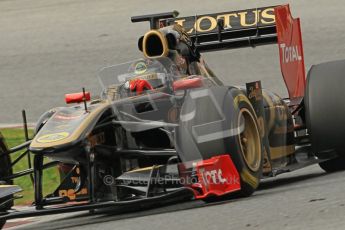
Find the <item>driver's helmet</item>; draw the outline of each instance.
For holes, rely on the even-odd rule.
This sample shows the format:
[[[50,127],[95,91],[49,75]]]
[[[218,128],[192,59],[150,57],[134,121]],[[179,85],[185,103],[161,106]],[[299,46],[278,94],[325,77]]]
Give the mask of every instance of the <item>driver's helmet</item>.
[[[123,87],[125,91],[127,91],[127,95],[139,95],[146,91],[161,88],[165,86],[166,82],[166,74],[163,68],[161,72],[156,68],[152,70],[148,67],[152,65],[152,61],[148,59],[140,60],[132,64],[129,68],[128,73],[132,73],[131,77],[126,79]]]

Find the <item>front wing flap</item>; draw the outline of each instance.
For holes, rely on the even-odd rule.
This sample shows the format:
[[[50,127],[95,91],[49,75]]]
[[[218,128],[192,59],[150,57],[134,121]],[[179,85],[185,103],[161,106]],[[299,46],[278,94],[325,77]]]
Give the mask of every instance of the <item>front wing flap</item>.
[[[238,172],[229,154],[226,154],[213,157],[209,159],[200,161],[192,164],[192,169],[189,168],[188,163],[184,163],[180,165],[181,183],[188,187],[191,187],[194,191],[196,199],[201,199],[205,198],[209,196],[220,196],[231,193],[237,191],[241,189],[240,181],[240,177]]]

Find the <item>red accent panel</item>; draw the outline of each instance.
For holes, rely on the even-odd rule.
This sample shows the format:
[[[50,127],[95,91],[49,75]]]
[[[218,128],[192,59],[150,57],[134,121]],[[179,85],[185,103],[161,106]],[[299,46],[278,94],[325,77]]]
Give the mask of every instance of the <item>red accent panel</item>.
[[[152,90],[153,88],[147,80],[141,79],[137,79],[130,81],[130,90],[132,91],[136,91],[138,95],[142,93],[145,90]]]
[[[213,195],[219,196],[240,190],[240,178],[235,166],[228,154],[217,156],[211,158],[207,160],[200,161],[192,164],[193,166],[192,172],[189,179],[186,178],[186,174],[191,171],[185,166],[189,163],[184,163],[180,169],[186,170],[180,174],[183,176],[180,178],[185,182],[192,182],[190,183],[185,183],[185,185],[194,189],[195,193],[195,199],[201,199]]]
[[[287,87],[290,98],[295,98],[304,96],[306,82],[304,60],[303,47],[301,31],[300,22],[299,18],[292,18],[290,10],[289,5],[283,5],[275,8],[276,25],[278,40],[278,44],[280,57],[280,61],[281,69],[284,80]]]
[[[65,100],[67,104],[74,103],[79,103],[83,102],[84,98],[83,92],[78,92],[80,93],[65,94]],[[85,92],[85,99],[86,101],[90,101],[91,100],[91,96],[90,92]]]
[[[188,89],[201,87],[203,84],[201,78],[196,77],[198,78],[184,79],[178,80],[173,83],[173,87],[175,91],[178,90],[183,90]]]

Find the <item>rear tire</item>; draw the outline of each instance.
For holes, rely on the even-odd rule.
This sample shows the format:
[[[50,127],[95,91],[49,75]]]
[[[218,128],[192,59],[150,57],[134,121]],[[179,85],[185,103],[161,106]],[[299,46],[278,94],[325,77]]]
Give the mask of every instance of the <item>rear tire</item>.
[[[344,76],[345,68],[345,60],[341,60],[315,65],[309,70],[305,96],[306,122],[312,145],[313,152],[320,157],[325,158],[332,157],[328,154],[337,149],[338,154],[345,152],[345,143],[341,137],[345,137],[345,97],[344,90],[345,80]],[[336,165],[331,162],[322,164],[323,166],[330,165]]]
[[[263,157],[263,149],[256,114],[246,95],[240,90],[236,88],[216,87],[209,89],[213,94],[211,98],[215,99],[218,105],[212,105],[212,99],[192,99],[186,98],[185,102],[182,108],[181,117],[192,113],[194,117],[186,122],[182,122],[176,133],[176,139],[178,147],[178,151],[183,154],[180,158],[184,161],[197,160],[198,155],[191,159],[192,154],[198,151],[203,159],[208,159],[214,156],[228,153],[230,156],[240,176],[241,191],[224,196],[226,197],[246,197],[251,195],[258,187],[262,173]],[[219,124],[218,130],[210,129],[206,127],[202,131],[211,130],[216,133],[226,133],[235,127],[240,127],[242,123],[243,130],[235,135],[219,139],[197,143],[195,133],[199,131],[195,128],[203,124],[210,124],[214,121],[218,121],[220,116],[225,118],[223,123]],[[216,201],[220,199],[224,199],[224,197],[209,197],[204,200],[207,202]],[[223,113],[221,116],[217,114],[217,106],[219,106]],[[215,133],[205,133],[204,136],[210,136]]]
[[[329,173],[340,171],[341,171],[345,170],[345,155],[341,155],[338,157],[334,158],[330,160],[329,160],[319,163],[319,166],[325,171]]]

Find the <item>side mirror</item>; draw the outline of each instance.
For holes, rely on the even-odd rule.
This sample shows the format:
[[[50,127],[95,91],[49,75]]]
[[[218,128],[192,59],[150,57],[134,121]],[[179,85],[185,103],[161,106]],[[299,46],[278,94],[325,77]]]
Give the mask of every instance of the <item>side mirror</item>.
[[[84,97],[84,93],[82,92],[78,92],[80,93],[65,94],[65,101],[67,104],[76,103],[80,103],[84,101],[90,101],[91,99],[91,97],[90,92],[85,92],[85,99]]]
[[[201,78],[197,77],[196,78],[186,79],[181,79],[174,82],[173,83],[173,87],[174,91],[183,90],[191,89],[194,88],[198,88],[202,86],[203,84],[203,82]]]

